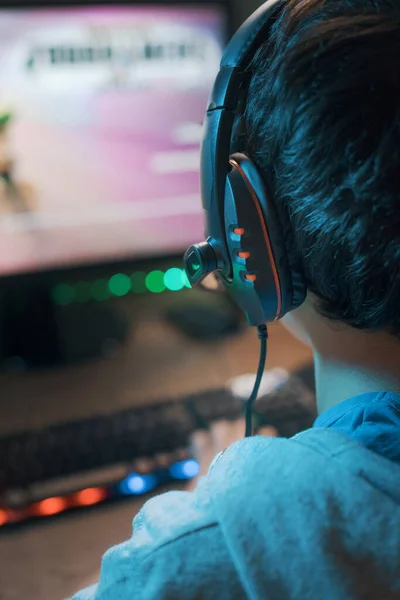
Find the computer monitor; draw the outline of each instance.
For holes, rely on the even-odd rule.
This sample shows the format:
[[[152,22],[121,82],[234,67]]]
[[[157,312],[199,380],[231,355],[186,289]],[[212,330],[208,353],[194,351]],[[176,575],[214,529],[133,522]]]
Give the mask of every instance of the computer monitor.
[[[0,277],[41,272],[180,253],[204,234],[199,185],[199,157],[203,118],[210,89],[219,67],[220,57],[228,35],[229,12],[224,2],[173,3],[129,2],[77,2],[63,3],[35,6],[16,2],[0,6]]]

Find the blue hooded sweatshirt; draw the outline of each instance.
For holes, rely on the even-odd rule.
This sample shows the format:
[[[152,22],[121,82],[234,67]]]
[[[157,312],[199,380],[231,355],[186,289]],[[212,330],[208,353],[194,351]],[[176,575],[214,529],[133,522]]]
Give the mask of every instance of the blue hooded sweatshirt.
[[[328,410],[316,420],[314,427],[290,439],[256,437],[236,442],[214,460],[207,476],[201,478],[195,492],[170,492],[151,499],[134,519],[134,531],[131,539],[107,552],[103,559],[99,584],[78,593],[72,600],[301,600],[400,599],[400,396],[389,392],[378,392],[352,398]]]

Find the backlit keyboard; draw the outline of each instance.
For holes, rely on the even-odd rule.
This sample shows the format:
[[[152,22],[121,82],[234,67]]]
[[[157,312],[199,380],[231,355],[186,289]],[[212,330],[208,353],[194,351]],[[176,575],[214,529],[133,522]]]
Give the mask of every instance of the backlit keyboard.
[[[244,415],[244,399],[235,392],[234,385],[225,388],[201,393],[177,400],[164,401],[151,406],[134,408],[110,415],[97,416],[89,419],[62,424],[38,431],[31,431],[0,439],[0,526],[24,521],[28,518],[50,516],[72,508],[94,504],[122,496],[143,494],[168,482],[193,478],[198,474],[198,466],[189,451],[190,438],[195,430],[223,419],[234,420]],[[286,376],[257,400],[254,411],[254,421],[256,429],[264,424],[274,426],[282,437],[289,437],[312,426],[316,416],[313,392],[297,376]]]

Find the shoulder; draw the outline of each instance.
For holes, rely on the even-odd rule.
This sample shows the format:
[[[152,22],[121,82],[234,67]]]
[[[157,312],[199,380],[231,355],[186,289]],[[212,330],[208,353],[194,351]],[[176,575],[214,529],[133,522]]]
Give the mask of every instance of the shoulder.
[[[242,440],[232,445],[215,460],[207,476],[202,478],[194,492],[170,492],[153,498],[147,502],[134,520],[133,535],[128,541],[111,549],[104,555],[99,585],[93,591],[93,595],[75,597],[100,600],[135,597],[145,600],[154,600],[207,597],[212,600],[243,598],[243,589],[231,555],[239,552],[243,539],[251,533],[255,548],[262,548],[268,538],[271,548],[279,549],[279,539],[275,540],[273,531],[267,531],[269,524],[283,522],[287,528],[293,520],[293,506],[304,491],[310,490],[310,482],[323,481],[317,476],[329,461],[329,456],[324,454],[318,446],[319,442],[311,443],[312,433],[300,439],[286,439],[258,437]],[[259,518],[269,510],[270,519],[261,527]]]
[[[264,497],[273,502],[280,495],[283,500],[290,494],[301,494],[303,489],[312,490],[317,494],[321,486],[325,488],[335,484],[335,474],[342,470],[339,462],[334,459],[341,453],[346,453],[358,445],[343,434],[326,429],[310,429],[290,439],[258,436],[241,440],[232,445],[214,461],[208,475],[208,483],[211,505],[218,521],[221,520],[221,504],[224,514],[230,501],[236,504],[245,496],[255,494],[259,497]],[[320,474],[325,472],[325,476],[322,480]]]
[[[287,496],[288,492],[313,487],[317,475],[328,468],[332,469],[332,453],[338,454],[341,442],[346,448],[349,443],[344,435],[334,433],[333,438],[328,430],[309,430],[292,439],[257,437],[239,440],[214,459],[207,476],[201,478],[194,492],[173,491],[154,497],[147,502],[134,520],[134,534],[132,540],[133,547],[140,550],[142,559],[185,538],[190,539],[197,533],[214,530],[218,533],[218,528],[226,513],[230,498],[234,496],[236,504],[245,495],[253,493],[270,497],[271,485],[277,493]],[[222,515],[219,500],[222,506]]]
[[[289,469],[298,469],[299,463],[303,464],[304,460],[312,462],[319,461],[331,460],[333,456],[341,452],[345,452],[358,445],[347,436],[340,432],[329,429],[309,429],[291,438],[280,438],[257,436],[241,439],[230,446],[213,461],[208,475],[226,470],[230,475],[238,469],[243,474],[256,472],[260,469],[264,472],[272,472],[284,465]],[[209,481],[209,485],[214,485]]]

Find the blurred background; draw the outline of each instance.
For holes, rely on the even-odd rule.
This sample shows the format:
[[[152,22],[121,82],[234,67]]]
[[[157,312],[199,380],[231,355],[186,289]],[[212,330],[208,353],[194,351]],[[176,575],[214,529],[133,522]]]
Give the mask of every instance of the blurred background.
[[[61,600],[97,580],[102,552],[130,536],[132,519],[151,494],[182,488],[199,472],[188,442],[193,431],[223,418],[236,419],[242,415],[244,402],[253,384],[259,351],[258,337],[223,292],[191,290],[183,270],[182,257],[186,247],[203,239],[203,220],[199,188],[199,157],[204,111],[223,49],[231,34],[258,5],[257,0],[218,2],[85,1],[0,2],[0,599]],[[278,324],[271,325],[266,376],[256,410],[256,423],[274,425],[282,436],[290,436],[313,423],[315,407],[311,352]]]

